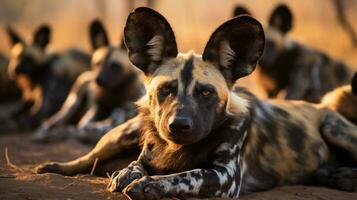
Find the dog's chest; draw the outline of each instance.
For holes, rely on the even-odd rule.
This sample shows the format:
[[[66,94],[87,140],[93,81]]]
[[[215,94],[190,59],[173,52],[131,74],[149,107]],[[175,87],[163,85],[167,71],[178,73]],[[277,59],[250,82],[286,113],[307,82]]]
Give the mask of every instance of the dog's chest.
[[[207,161],[210,160],[209,155],[209,148],[202,146],[200,149],[200,145],[196,145],[199,148],[187,147],[180,149],[168,149],[170,148],[162,149],[159,148],[152,151],[152,155],[151,160],[146,164],[148,164],[147,168],[150,174],[167,174],[180,172],[202,167],[206,165]]]

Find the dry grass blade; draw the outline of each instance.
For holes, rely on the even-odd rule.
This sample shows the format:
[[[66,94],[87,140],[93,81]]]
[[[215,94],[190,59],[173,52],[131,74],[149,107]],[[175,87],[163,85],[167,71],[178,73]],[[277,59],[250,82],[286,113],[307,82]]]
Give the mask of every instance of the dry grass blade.
[[[9,148],[5,147],[5,158],[8,166],[9,166],[15,169],[23,172],[24,170],[21,168],[17,166],[12,163],[11,163],[8,153],[8,149]]]
[[[98,161],[98,158],[96,158],[94,162],[93,166],[91,170],[90,175],[93,175],[95,169]]]

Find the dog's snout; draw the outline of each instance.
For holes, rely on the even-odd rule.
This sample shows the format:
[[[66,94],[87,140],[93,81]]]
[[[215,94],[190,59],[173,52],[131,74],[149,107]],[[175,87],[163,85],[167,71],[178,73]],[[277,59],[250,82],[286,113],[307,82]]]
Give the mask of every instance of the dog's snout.
[[[172,133],[181,133],[190,132],[192,130],[193,124],[191,119],[186,117],[177,117],[170,120],[169,124],[169,128]]]

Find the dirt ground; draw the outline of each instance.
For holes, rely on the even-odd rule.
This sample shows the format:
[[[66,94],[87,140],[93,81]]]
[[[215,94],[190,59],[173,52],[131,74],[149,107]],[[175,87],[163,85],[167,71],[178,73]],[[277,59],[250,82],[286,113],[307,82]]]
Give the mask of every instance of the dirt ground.
[[[79,143],[75,141],[69,141],[47,145],[35,144],[30,141],[30,134],[9,134],[0,136],[0,200],[17,199],[35,200],[40,199],[65,199],[69,200],[76,199],[126,199],[122,194],[106,192],[106,186],[109,179],[104,177],[99,177],[88,175],[79,175],[72,177],[68,177],[55,174],[43,174],[39,175],[35,173],[35,168],[38,164],[54,160],[61,161],[66,161],[77,157],[89,151],[91,147]],[[292,200],[326,200],[330,199],[339,200],[344,200],[357,199],[357,193],[348,193],[324,188],[300,186],[285,186],[270,191],[252,194],[242,197],[241,200],[273,200],[277,199]],[[13,166],[7,164],[5,149],[7,148],[8,159]]]

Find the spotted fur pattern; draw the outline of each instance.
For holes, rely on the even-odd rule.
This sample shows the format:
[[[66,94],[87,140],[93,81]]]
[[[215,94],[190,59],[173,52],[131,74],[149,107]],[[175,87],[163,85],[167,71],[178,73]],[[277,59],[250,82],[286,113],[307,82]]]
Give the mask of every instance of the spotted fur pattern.
[[[4,54],[0,53],[0,102],[12,101],[17,100],[20,98],[21,94],[19,89],[16,85],[15,81],[10,79],[9,78],[7,71],[8,71],[8,58]]]

